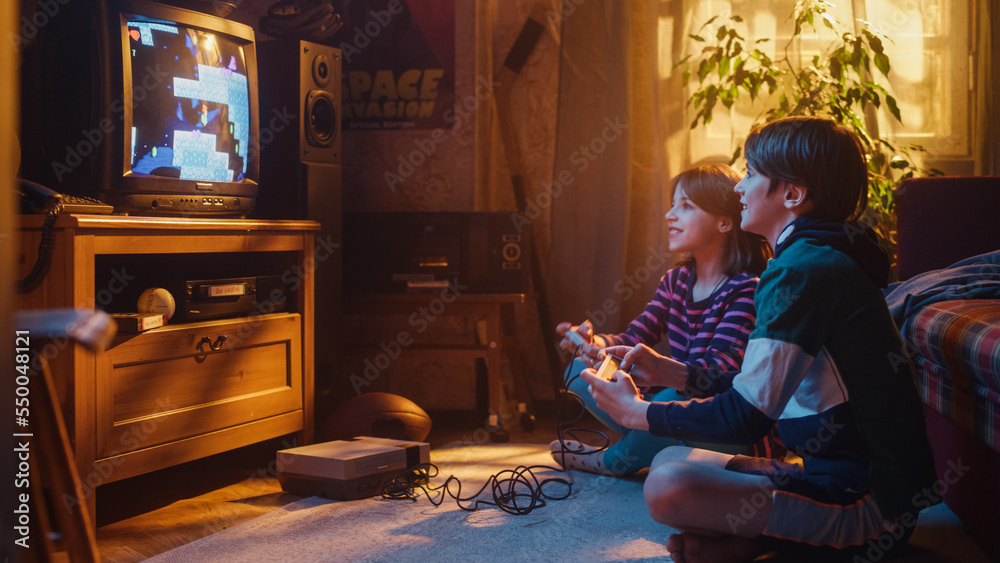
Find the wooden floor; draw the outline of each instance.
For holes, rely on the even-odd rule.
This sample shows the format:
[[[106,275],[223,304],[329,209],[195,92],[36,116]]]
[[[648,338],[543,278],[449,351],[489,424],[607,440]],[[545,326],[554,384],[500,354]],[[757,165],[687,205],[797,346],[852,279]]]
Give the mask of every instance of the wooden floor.
[[[304,497],[283,492],[275,476],[275,451],[291,447],[290,437],[265,442],[223,454],[102,486],[97,490],[97,542],[102,560],[109,562],[137,562],[259,516]],[[453,441],[484,441],[488,436],[473,413],[431,413],[434,422],[427,440],[433,449]],[[528,433],[513,425],[509,441],[513,443],[548,443],[556,436],[554,416],[539,414],[535,431]],[[589,416],[579,423],[585,427],[597,427]],[[553,409],[539,409],[550,414]]]

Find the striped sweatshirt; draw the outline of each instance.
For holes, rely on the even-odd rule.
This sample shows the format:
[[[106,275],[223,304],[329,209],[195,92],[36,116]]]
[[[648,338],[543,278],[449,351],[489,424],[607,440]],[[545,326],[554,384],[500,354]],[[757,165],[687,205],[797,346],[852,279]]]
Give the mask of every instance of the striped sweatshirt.
[[[685,389],[687,396],[707,396],[726,388],[740,368],[749,336],[754,326],[756,314],[753,298],[759,279],[745,271],[731,278],[708,297],[696,302],[691,296],[696,279],[696,267],[681,266],[670,270],[663,276],[655,294],[642,313],[630,323],[624,332],[616,335],[602,334],[608,345],[635,345],[641,343],[652,346],[665,338],[669,344],[670,357],[688,365],[690,382],[706,370],[715,375],[712,387]]]

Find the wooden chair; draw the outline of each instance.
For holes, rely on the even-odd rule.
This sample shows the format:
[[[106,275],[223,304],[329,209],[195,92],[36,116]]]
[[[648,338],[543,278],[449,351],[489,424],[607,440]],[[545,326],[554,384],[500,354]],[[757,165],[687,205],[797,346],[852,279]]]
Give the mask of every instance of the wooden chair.
[[[33,375],[29,384],[31,401],[29,442],[30,446],[30,504],[32,512],[31,531],[35,545],[44,545],[44,549],[31,549],[36,561],[53,561],[95,562],[100,560],[96,542],[95,528],[88,511],[55,385],[45,357],[37,353],[41,348],[37,342],[64,337],[93,349],[101,349],[109,343],[115,334],[116,326],[111,317],[102,311],[68,309],[38,310],[16,313],[16,326],[29,334],[33,358],[41,372]]]

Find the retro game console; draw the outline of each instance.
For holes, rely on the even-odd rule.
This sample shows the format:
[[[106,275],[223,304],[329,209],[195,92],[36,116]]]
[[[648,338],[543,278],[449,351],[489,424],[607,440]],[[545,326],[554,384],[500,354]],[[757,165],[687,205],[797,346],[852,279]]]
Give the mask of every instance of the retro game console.
[[[310,496],[321,496],[336,500],[356,500],[371,497],[379,494],[385,482],[390,480],[416,465],[429,462],[429,443],[361,436],[350,440],[339,440],[277,451],[277,467],[279,484],[287,492]]]

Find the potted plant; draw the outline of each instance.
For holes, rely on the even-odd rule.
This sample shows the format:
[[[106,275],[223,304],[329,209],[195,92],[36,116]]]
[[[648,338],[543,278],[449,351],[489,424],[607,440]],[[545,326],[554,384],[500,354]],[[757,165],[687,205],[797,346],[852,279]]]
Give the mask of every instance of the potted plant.
[[[899,145],[877,133],[877,112],[888,112],[892,119],[903,123],[895,98],[874,78],[875,71],[887,80],[892,66],[884,48],[885,36],[862,21],[859,31],[845,25],[830,13],[831,4],[821,0],[798,0],[789,18],[794,21],[794,31],[773,59],[760,48],[773,39],[759,37],[750,45],[739,30],[744,27],[742,18],[715,16],[706,21],[691,39],[702,46],[700,51],[687,56],[674,66],[684,68],[684,81],[688,84],[696,76],[698,85],[687,101],[696,112],[691,128],[709,124],[719,103],[728,110],[739,100],[749,97],[750,103],[763,102],[765,106],[754,125],[786,116],[799,115],[827,116],[854,130],[865,144],[869,158],[869,208],[863,220],[872,228],[891,257],[895,255],[894,228],[894,190],[900,180],[920,174],[942,174],[937,170],[922,170],[910,155],[925,150],[918,145]],[[819,25],[829,28],[834,38],[810,58],[800,56],[803,32],[807,26],[819,33]],[[741,155],[742,141],[736,146],[731,163]]]

